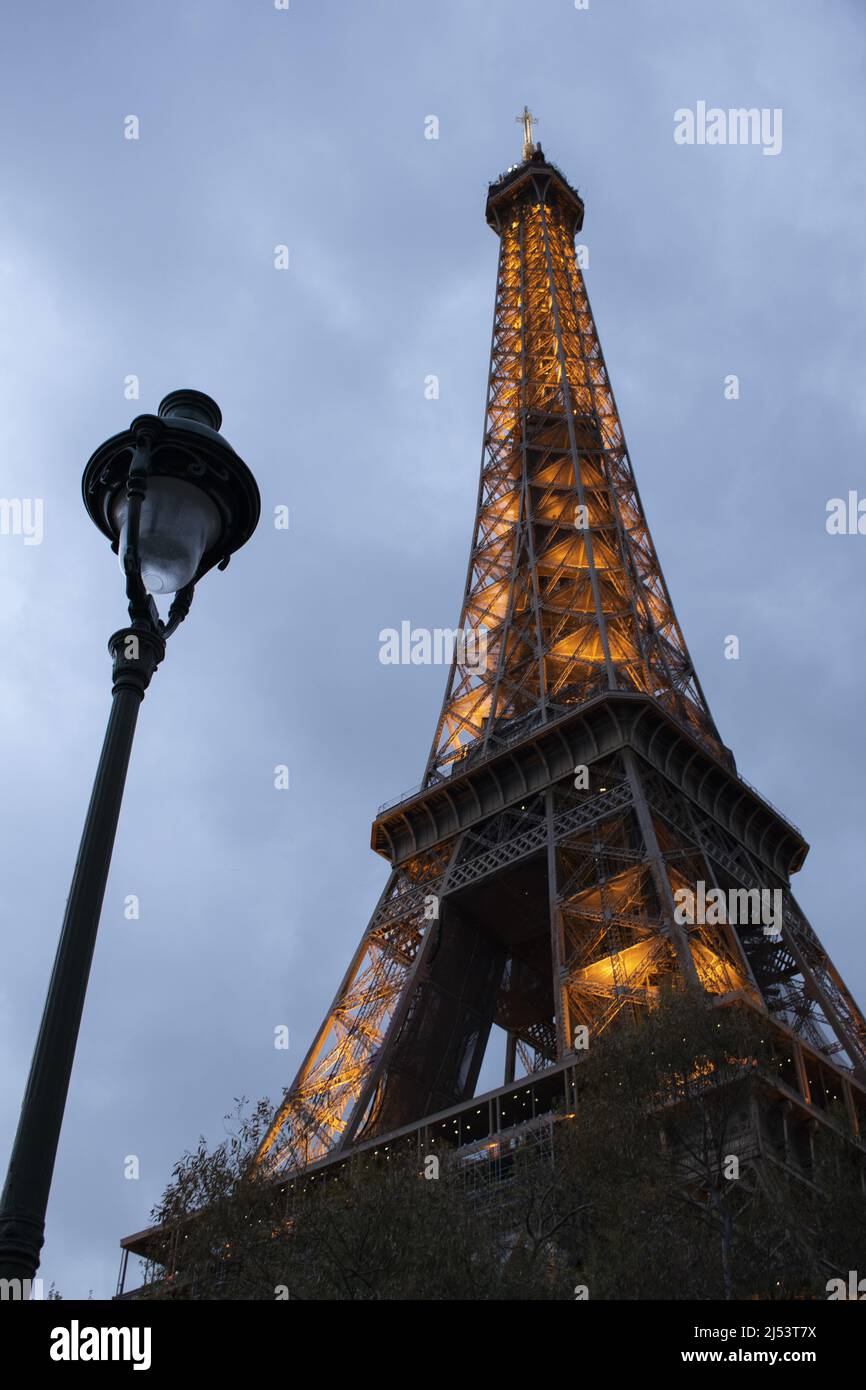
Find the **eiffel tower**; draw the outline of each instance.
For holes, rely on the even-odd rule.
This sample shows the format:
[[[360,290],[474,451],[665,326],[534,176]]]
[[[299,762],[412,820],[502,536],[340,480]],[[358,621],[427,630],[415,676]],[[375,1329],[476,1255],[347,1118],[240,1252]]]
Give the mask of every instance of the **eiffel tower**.
[[[854,1132],[866,1133],[866,1022],[789,888],[809,849],[798,829],[742,778],[713,721],[665,583],[639,495],[574,242],[585,212],[579,194],[533,140],[532,115],[524,108],[523,158],[489,186],[485,216],[500,245],[478,503],[454,656],[423,782],[415,792],[378,810],[371,844],[391,865],[387,883],[331,1004],[259,1150],[257,1163],[276,1174],[299,1172],[436,1121],[450,1135],[472,1138],[468,1115],[493,1025],[507,1034],[504,1082],[488,1130],[514,1114],[519,1078],[542,1079],[574,1068],[577,1037],[598,1036],[619,1016],[650,1008],[666,976],[718,997],[738,997],[769,1016],[788,1056],[787,1083],[806,1111],[843,1089]],[[750,901],[756,890],[782,894],[775,923],[683,920],[681,891],[699,885]]]

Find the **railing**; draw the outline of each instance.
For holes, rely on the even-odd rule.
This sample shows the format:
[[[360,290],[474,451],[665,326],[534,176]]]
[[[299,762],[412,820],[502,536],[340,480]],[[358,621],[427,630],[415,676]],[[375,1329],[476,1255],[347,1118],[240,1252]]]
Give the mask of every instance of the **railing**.
[[[377,817],[395,808],[405,802],[410,800],[425,790],[425,784],[422,782],[381,804],[378,808],[376,813]]]
[[[508,736],[495,735],[495,744],[473,765],[478,766],[491,759],[499,752],[521,741],[537,729],[547,729],[559,720],[568,720],[579,706],[575,705],[553,719],[532,721],[528,716],[520,716],[523,723]],[[431,791],[441,786],[447,786],[469,766],[472,753],[477,750],[477,744],[467,745],[466,752],[451,765],[451,771],[448,776],[426,786],[423,781],[407,791],[379,806],[377,812],[377,817],[412,799],[425,791]]]
[[[779,809],[765,794],[760,791],[738,771],[736,775],[738,780],[742,783],[767,806],[790,828],[801,838],[805,838],[800,829],[786,814],[782,813]]]
[[[502,172],[497,179],[487,185],[488,192],[498,187],[519,171],[523,170],[530,162],[526,159],[521,159]],[[572,184],[561,168],[545,154],[543,156],[545,164],[556,172],[562,180],[571,191],[580,197],[579,189]]]

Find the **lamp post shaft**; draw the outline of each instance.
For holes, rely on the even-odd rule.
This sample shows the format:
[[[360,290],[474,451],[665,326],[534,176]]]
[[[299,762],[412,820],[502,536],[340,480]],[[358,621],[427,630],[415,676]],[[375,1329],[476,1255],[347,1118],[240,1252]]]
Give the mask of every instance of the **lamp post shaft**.
[[[0,1278],[28,1280],[35,1274],[44,1237],[44,1221],[76,1045],[139,707],[152,675],[165,653],[163,638],[149,631],[125,628],[111,637],[109,647],[113,660],[113,686],[111,710],[83,830],[60,937],[0,1206]]]

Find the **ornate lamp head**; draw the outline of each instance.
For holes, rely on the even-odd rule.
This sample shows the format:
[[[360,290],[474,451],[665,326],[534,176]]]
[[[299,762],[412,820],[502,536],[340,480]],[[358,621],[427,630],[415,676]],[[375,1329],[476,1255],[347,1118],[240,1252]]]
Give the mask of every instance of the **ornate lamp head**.
[[[219,431],[222,417],[218,405],[204,393],[185,389],[172,392],[160,403],[158,415],[142,415],[133,420],[128,430],[110,438],[90,457],[81,482],[85,506],[94,523],[110,540],[126,577],[132,624],[153,627],[166,636],[188,612],[195,583],[215,565],[224,570],[230,558],[252,535],[260,516],[260,495],[253,475]],[[167,625],[159,620],[152,595],[175,594]]]

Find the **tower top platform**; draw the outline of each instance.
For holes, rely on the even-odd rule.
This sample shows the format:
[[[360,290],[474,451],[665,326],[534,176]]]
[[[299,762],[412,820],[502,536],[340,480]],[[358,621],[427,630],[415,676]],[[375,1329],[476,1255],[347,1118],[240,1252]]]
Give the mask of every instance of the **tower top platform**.
[[[556,203],[573,218],[572,234],[580,230],[583,224],[584,204],[578,192],[568,181],[560,170],[545,156],[541,146],[537,145],[534,151],[528,158],[506,170],[498,179],[489,185],[485,214],[488,224],[499,234],[508,209],[524,199],[549,205]]]

